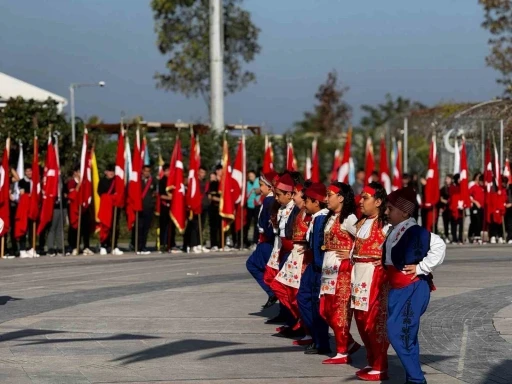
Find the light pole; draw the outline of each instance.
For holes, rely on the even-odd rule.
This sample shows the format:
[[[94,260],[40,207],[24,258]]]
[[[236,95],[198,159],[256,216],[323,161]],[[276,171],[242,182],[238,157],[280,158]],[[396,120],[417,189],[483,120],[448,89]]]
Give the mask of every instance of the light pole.
[[[83,87],[94,87],[96,86],[103,87],[107,84],[103,81],[100,81],[96,83],[74,83],[70,84],[69,88],[70,94],[70,104],[71,114],[72,136],[72,145],[75,146],[76,140],[75,114],[75,103],[74,99],[75,89]]]

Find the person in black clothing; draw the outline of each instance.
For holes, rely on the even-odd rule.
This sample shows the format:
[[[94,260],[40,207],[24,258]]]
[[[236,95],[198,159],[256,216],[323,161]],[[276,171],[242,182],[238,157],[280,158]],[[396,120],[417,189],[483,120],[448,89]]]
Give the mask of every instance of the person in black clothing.
[[[124,254],[118,247],[119,229],[119,224],[121,209],[114,209],[115,215],[113,218],[113,223],[108,237],[101,245],[100,254],[105,255],[110,248],[113,255],[118,255]],[[115,195],[115,178],[115,164],[109,164],[105,171],[105,177],[100,179],[97,190],[99,195],[108,194]],[[114,236],[114,249],[111,249],[112,241],[112,236]],[[115,232],[113,235],[114,226],[115,222]]]
[[[151,167],[148,165],[144,165],[142,172],[141,184],[142,192],[142,211],[138,213],[138,238],[137,251],[141,254],[147,254],[151,253],[146,249],[149,231],[151,227],[155,205],[156,186],[151,175]],[[131,245],[135,250],[135,237],[136,233],[134,224],[132,231]]]
[[[452,185],[453,179],[453,175],[446,175],[444,186],[440,190],[440,200],[437,207],[439,213],[442,217],[444,232],[444,236],[445,242],[449,240],[450,229],[451,217],[451,211],[448,204],[450,199],[450,189]],[[434,224],[435,224],[435,233],[440,233],[438,232],[437,223],[437,219]],[[452,233],[452,237],[456,237],[456,234]]]
[[[175,239],[175,226],[170,217],[170,209],[172,197],[172,193],[167,190],[167,183],[169,175],[169,165],[165,164],[163,167],[164,175],[159,182],[158,192],[160,199],[160,207],[159,226],[160,234],[159,238],[160,242],[160,252],[175,251],[176,246]]]
[[[210,174],[210,180],[208,192],[208,196],[210,203],[208,212],[209,216],[210,236],[210,240],[211,250],[217,251],[221,245],[220,243],[221,237],[222,223],[221,218],[219,212],[220,196],[219,189],[219,182],[222,176],[222,170],[223,170],[221,165],[217,165],[214,173]]]
[[[80,241],[83,240],[83,255],[91,255],[95,253],[90,248],[90,236],[92,219],[91,214],[92,209],[90,205],[86,210],[83,206],[80,213],[80,203],[77,188],[80,181],[80,165],[75,165],[72,176],[68,181],[66,185],[65,197],[68,202],[68,214],[69,222],[74,224],[68,226],[68,240],[70,251],[72,255],[78,255],[80,252],[80,244],[77,244],[78,238],[78,216],[80,216]],[[107,249],[111,244],[109,243],[107,247],[103,247]]]
[[[36,257],[36,251],[32,249],[33,237],[33,225],[34,221],[29,218],[28,220],[27,233],[22,236],[19,240],[20,252],[20,257]],[[20,194],[30,194],[32,191],[32,166],[29,164],[25,164],[25,174],[23,178],[18,182],[18,186]],[[27,251],[27,236],[28,238],[28,249]]]
[[[201,244],[201,240],[200,233],[204,228],[206,213],[208,210],[208,197],[206,191],[207,191],[208,183],[206,180],[206,169],[201,166],[198,173],[199,185],[199,192],[201,195],[201,214],[197,213],[192,213],[190,209],[188,212],[188,219],[184,235],[184,240],[183,251],[196,253],[209,252],[207,249],[203,248],[203,244]]]

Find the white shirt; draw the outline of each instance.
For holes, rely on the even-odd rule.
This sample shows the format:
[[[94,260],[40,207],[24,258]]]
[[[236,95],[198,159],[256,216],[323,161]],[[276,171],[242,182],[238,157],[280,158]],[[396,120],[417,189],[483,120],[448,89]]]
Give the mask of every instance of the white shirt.
[[[295,205],[293,200],[291,200],[285,207],[281,207],[278,212],[278,233],[279,237],[285,237],[286,235],[285,231],[286,225]]]
[[[309,241],[310,237],[310,235],[312,232],[314,224],[315,218],[319,216],[324,216],[328,214],[329,210],[325,208],[326,209],[321,209],[321,210],[312,215],[312,218],[307,231],[306,236],[307,241]]]
[[[416,275],[427,275],[433,271],[433,269],[442,264],[446,253],[446,244],[438,235],[431,233],[430,240],[430,247],[428,253],[420,263],[416,267]],[[402,222],[393,228],[386,241],[386,246],[385,265],[393,265],[391,258],[392,247],[401,239],[400,230],[405,227],[410,227],[417,224],[413,217]],[[398,232],[400,235],[397,237]]]
[[[264,228],[260,227],[259,223],[259,219],[263,210],[263,203],[262,203],[259,210],[258,215],[258,229],[259,233],[264,233]],[[270,197],[274,195],[272,194],[274,193],[270,192],[269,193],[265,198],[270,196]]]

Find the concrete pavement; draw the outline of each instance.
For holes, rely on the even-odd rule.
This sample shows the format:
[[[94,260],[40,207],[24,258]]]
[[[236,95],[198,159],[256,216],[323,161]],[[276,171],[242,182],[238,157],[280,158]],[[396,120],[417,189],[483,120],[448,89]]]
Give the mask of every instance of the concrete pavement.
[[[321,366],[322,356],[306,356],[287,339],[273,337],[275,327],[264,324],[265,317],[273,315],[274,308],[264,314],[259,310],[266,297],[245,270],[246,254],[236,253],[199,255],[182,254],[138,256],[131,254],[120,256],[102,256],[5,260],[0,262],[0,383],[264,383],[356,383],[355,370],[364,365],[364,350],[356,353],[352,366]],[[433,293],[431,305],[423,319],[421,337],[423,362],[429,383],[512,383],[512,278],[512,247],[449,247],[445,264],[434,274],[437,291]],[[404,383],[404,378],[400,364],[390,347],[390,383]]]

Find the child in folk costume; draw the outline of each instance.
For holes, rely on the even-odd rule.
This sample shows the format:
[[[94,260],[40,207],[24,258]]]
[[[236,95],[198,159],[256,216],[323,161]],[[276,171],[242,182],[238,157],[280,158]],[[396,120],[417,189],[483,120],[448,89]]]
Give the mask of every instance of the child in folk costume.
[[[379,381],[388,379],[387,371],[388,367],[387,352],[389,345],[386,333],[387,305],[387,298],[389,287],[386,273],[381,263],[382,248],[389,226],[386,222],[385,214],[387,193],[380,183],[372,182],[362,190],[360,206],[363,217],[356,223],[357,231],[351,255],[353,265],[351,277],[351,304],[358,330],[367,352],[368,365],[355,373],[360,379],[368,381]]]
[[[360,348],[359,344],[355,342],[350,333],[350,327],[352,318],[351,299],[351,275],[352,265],[350,259],[350,251],[353,245],[357,219],[354,213],[356,209],[354,194],[352,189],[349,185],[338,182],[334,182],[328,187],[326,201],[329,212],[325,221],[324,234],[324,242],[322,248],[325,252],[322,268],[322,275],[320,295],[320,313],[334,332],[337,355],[322,362],[325,364],[346,364],[350,362],[349,355],[356,352]]]
[[[247,269],[261,287],[267,293],[268,297],[267,301],[263,306],[263,310],[270,307],[278,300],[268,285],[264,282],[263,278],[264,272],[272,251],[274,240],[274,232],[271,220],[271,208],[275,201],[274,195],[272,189],[272,180],[277,177],[277,173],[272,171],[260,176],[259,182],[261,194],[264,197],[258,217],[258,223],[259,239],[255,250],[248,259],[246,264]]]
[[[310,250],[307,244],[306,235],[311,219],[311,215],[306,212],[301,193],[304,185],[296,184],[294,194],[295,210],[299,210],[293,219],[292,238],[293,247],[289,256],[274,280],[271,284],[272,289],[281,303],[289,310],[296,323],[291,327],[284,326],[279,329],[280,334],[284,336],[296,336],[308,330],[302,329],[303,325],[300,319],[300,314],[297,302],[297,295],[303,271],[311,261],[312,255]],[[303,339],[294,341],[293,345],[307,345],[311,344],[311,336],[307,335]]]
[[[310,331],[312,339],[312,343],[306,347],[305,354],[327,354],[331,352],[329,342],[328,325],[320,315],[319,310],[319,300],[323,259],[324,251],[321,249],[323,241],[323,231],[325,219],[328,212],[325,201],[326,191],[326,187],[320,183],[313,183],[310,187],[306,188],[302,193],[306,210],[312,217],[306,237],[313,255],[313,261],[307,266],[302,275],[299,289],[297,297],[301,318],[306,327]]]
[[[413,217],[415,206],[415,192],[410,188],[403,188],[391,193],[388,197],[386,213],[392,228],[384,244],[382,258],[391,287],[388,298],[388,311],[387,330],[389,339],[399,358],[406,372],[406,384],[426,383],[419,359],[419,352],[418,335],[420,318],[427,308],[430,297],[430,291],[434,289],[431,272],[436,267],[442,263],[445,256],[446,246],[444,241],[438,236],[418,225]]]
[[[275,198],[280,207],[277,213],[276,224],[274,228],[275,235],[273,248],[263,276],[264,282],[270,287],[279,271],[284,264],[293,247],[291,239],[291,232],[293,220],[291,217],[295,207],[293,196],[295,183],[290,173],[286,173],[278,179],[274,192]],[[267,324],[285,323],[292,327],[293,319],[289,311],[281,302],[279,315],[266,321]]]

